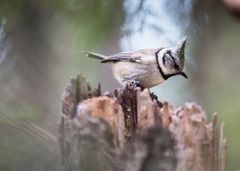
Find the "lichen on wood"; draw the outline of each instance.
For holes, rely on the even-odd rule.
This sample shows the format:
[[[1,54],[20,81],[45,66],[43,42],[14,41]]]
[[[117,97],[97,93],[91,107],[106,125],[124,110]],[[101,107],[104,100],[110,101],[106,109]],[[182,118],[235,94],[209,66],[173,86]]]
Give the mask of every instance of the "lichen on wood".
[[[59,139],[61,151],[62,162],[66,171],[78,170],[85,171],[97,170],[118,171],[201,171],[226,171],[226,141],[222,127],[219,148],[217,146],[217,116],[214,115],[212,121],[208,121],[205,113],[199,106],[194,103],[186,103],[184,106],[177,108],[167,102],[159,102],[156,96],[150,93],[147,89],[143,90],[130,86],[105,93],[101,95],[100,84],[97,89],[92,89],[82,76],[78,76],[77,79],[72,79],[64,92],[62,99],[62,114],[59,129],[60,134]]]

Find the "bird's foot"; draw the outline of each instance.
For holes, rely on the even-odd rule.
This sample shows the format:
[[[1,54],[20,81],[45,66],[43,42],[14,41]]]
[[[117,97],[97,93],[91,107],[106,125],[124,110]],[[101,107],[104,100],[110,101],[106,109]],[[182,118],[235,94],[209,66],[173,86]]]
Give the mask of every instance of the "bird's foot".
[[[129,83],[129,87],[134,88],[132,89],[139,88],[142,90],[144,89],[141,85],[139,81],[133,80],[135,81],[133,81]]]
[[[131,82],[130,85],[134,87],[141,87],[140,82],[135,80]]]

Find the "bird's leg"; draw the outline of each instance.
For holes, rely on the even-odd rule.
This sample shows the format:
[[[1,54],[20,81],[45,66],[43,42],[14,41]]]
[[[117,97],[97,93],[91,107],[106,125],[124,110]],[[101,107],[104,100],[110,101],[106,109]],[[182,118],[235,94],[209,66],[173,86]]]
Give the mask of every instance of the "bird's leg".
[[[156,96],[154,93],[155,92],[150,92],[149,88],[148,90],[149,90],[150,97],[151,95],[152,101],[154,99],[158,100],[157,94]]]
[[[156,96],[154,93],[155,92],[150,92],[150,89],[148,89],[151,99],[154,100],[154,99],[157,100],[158,100],[157,94]]]
[[[151,93],[149,89],[148,89],[150,96],[152,100],[156,100],[158,107],[161,108],[163,106],[161,102],[158,100],[158,96],[156,95],[152,92]]]

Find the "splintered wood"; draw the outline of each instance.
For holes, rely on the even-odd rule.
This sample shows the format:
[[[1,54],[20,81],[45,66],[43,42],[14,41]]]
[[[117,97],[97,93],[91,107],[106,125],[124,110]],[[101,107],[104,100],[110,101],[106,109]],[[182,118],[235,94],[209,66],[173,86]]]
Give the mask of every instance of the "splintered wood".
[[[111,93],[101,94],[100,86],[96,89],[92,89],[82,76],[78,76],[77,79],[72,79],[64,92],[62,99],[62,112],[61,121],[59,125],[59,138],[62,162],[66,171],[71,171],[75,170],[84,171],[175,171],[226,171],[226,154],[227,152],[226,141],[223,130],[223,124],[221,127],[219,146],[217,146],[217,116],[213,115],[212,121],[208,122],[206,115],[200,107],[193,103],[186,103],[184,106],[177,108],[167,102],[162,103],[158,101],[155,95],[149,93],[148,89],[142,90],[129,86],[122,89],[118,89]]]

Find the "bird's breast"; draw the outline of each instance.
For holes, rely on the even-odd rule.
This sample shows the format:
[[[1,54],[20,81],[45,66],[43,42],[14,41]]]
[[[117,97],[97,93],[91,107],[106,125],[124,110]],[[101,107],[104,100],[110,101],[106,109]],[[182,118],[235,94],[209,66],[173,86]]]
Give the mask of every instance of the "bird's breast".
[[[157,65],[152,64],[146,65],[148,64],[142,64],[131,62],[122,61],[112,64],[113,66],[112,65],[114,75],[119,82],[124,85],[132,81],[139,81],[140,85],[146,88],[150,88],[162,83],[164,80],[158,70]]]

